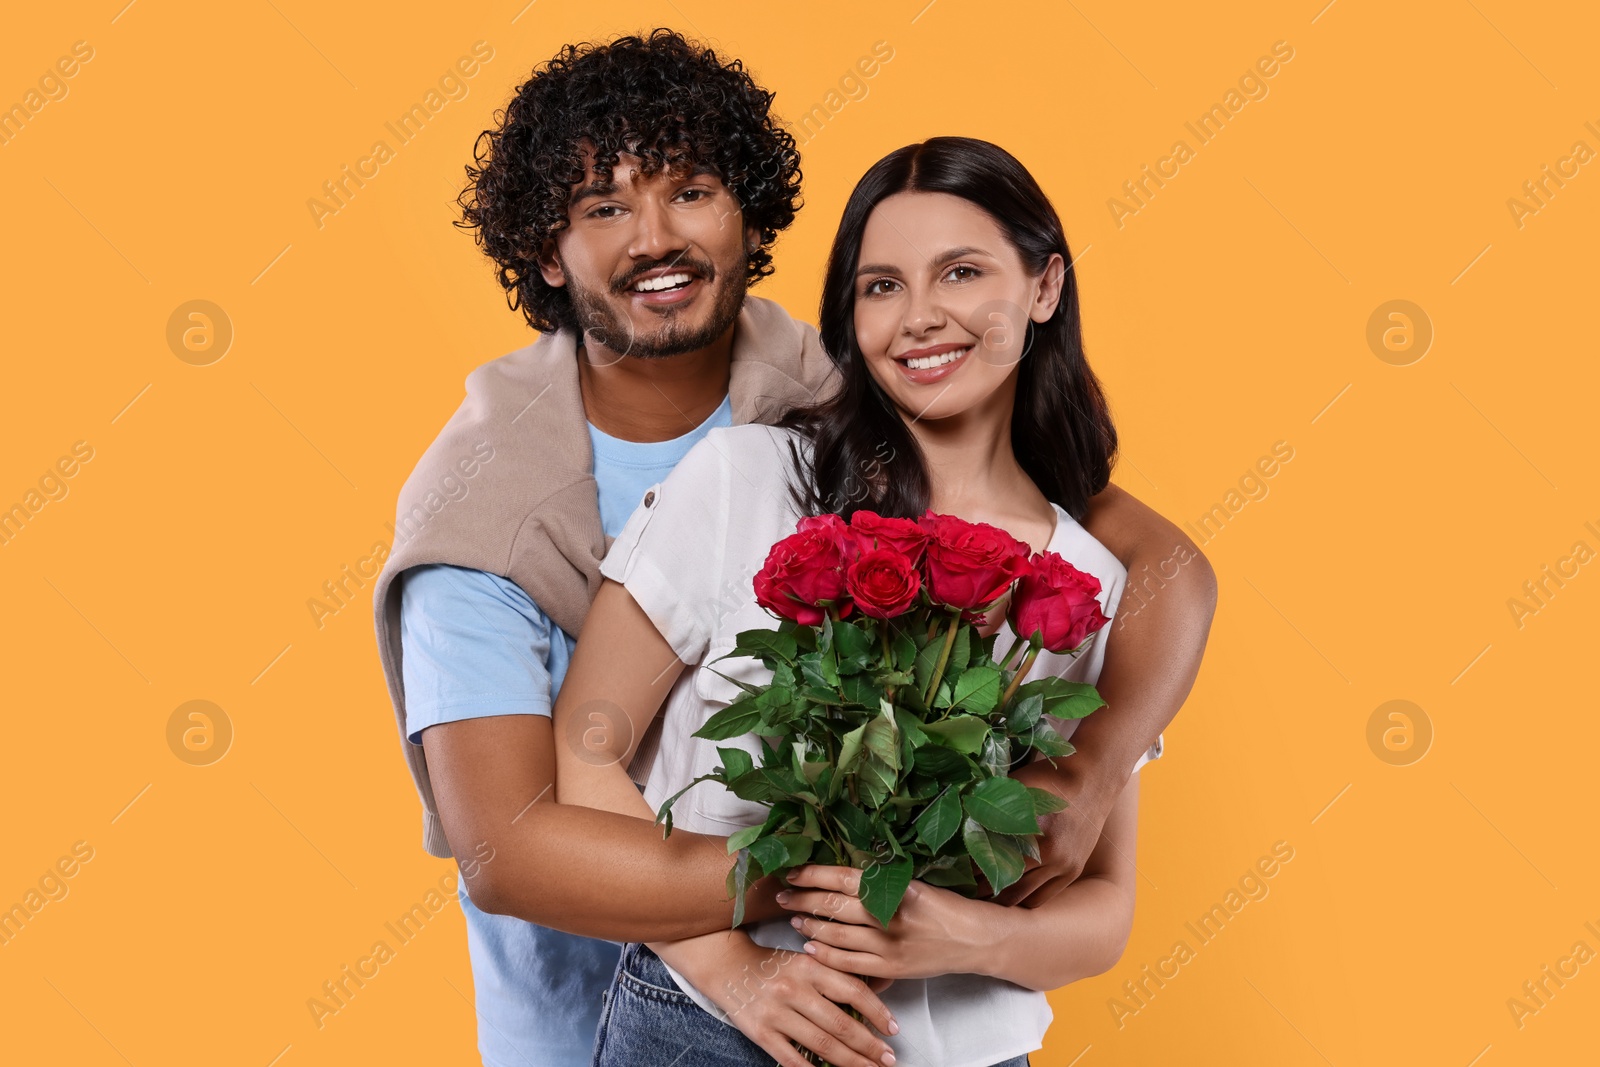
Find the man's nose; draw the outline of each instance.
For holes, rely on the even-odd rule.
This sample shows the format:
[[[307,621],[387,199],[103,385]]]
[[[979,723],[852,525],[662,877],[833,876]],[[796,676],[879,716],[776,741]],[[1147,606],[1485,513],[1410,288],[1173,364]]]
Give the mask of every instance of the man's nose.
[[[662,204],[646,204],[635,214],[636,224],[627,252],[632,258],[642,260],[668,260],[685,250],[686,243],[674,227],[671,214]]]

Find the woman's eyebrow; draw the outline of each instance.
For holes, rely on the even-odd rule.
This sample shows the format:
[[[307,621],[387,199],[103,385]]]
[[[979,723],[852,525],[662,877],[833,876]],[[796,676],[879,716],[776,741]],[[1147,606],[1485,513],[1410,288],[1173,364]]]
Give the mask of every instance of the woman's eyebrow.
[[[963,246],[948,250],[929,260],[931,266],[938,267],[958,259],[976,255],[983,256],[991,255],[986,250],[973,246]],[[899,267],[879,264],[869,264],[859,268],[856,275],[858,278],[869,274],[897,274]]]

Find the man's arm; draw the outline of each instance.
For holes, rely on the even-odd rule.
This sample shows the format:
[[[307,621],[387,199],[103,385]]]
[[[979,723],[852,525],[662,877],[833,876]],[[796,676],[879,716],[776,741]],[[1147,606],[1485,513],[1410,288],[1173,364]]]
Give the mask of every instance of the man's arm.
[[[508,915],[572,933],[618,941],[690,936],[728,928],[734,907],[724,888],[731,861],[723,839],[676,832],[667,842],[649,821],[592,809],[557,806],[554,783],[556,738],[550,722],[550,643],[562,637],[517,587],[494,576],[457,567],[416,568],[402,577],[402,636],[409,733],[420,734],[444,832],[460,868],[467,894],[482,911]],[[782,910],[753,892],[747,905],[752,918],[772,917]],[[651,909],[618,906],[621,895],[649,886]]]
[[[1217,585],[1213,569],[1189,537],[1175,525],[1113,484],[1092,499],[1084,528],[1119,559],[1129,576],[1118,606],[1097,687],[1108,705],[1079,722],[1071,739],[1076,751],[1065,759],[1032,763],[1014,774],[1031,785],[1052,790],[1069,802],[1069,808],[1043,819],[1042,862],[996,898],[997,902],[1039,907],[1078,877],[1139,757],[1153,745],[1187,698],[1197,675],[1215,608]]]

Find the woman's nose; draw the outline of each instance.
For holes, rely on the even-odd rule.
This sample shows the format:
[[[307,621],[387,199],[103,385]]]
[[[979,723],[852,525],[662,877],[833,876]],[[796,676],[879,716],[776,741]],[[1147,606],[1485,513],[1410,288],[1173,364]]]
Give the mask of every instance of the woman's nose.
[[[929,333],[943,326],[946,318],[944,310],[935,293],[928,290],[912,290],[904,319],[905,332],[918,335]]]

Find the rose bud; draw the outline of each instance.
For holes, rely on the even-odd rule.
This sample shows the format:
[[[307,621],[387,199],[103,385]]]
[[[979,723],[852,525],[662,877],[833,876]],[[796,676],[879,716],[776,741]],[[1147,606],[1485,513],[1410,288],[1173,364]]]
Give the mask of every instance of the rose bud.
[[[896,550],[881,548],[865,551],[847,570],[847,587],[856,605],[866,615],[881,619],[892,618],[903,613],[916,599],[921,587],[920,575],[912,561]]]
[[[1029,571],[1027,546],[996,527],[928,511],[919,522],[930,535],[923,566],[931,599],[950,608],[971,609],[991,604],[1008,591],[1013,582]]]
[[[825,615],[825,604],[832,603],[841,619],[850,615],[852,606],[846,595],[845,568],[855,545],[826,523],[817,523],[781,540],[770,550],[762,570],[755,576],[753,584],[758,604],[773,613],[803,625],[820,625]]]
[[[1089,636],[1110,622],[1102,612],[1097,598],[1102,586],[1097,578],[1076,568],[1056,553],[1047,551],[1034,555],[1030,562],[1030,573],[1023,576],[1013,594],[1008,614],[1013,631],[1020,637],[1030,639],[1039,634],[1044,649],[1059,654],[1077,649]]]

